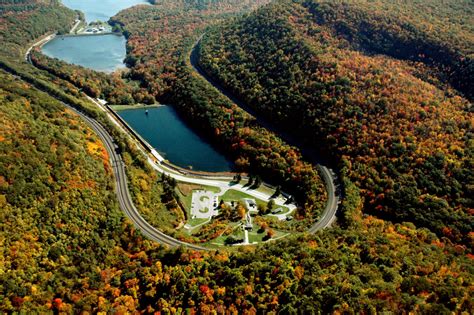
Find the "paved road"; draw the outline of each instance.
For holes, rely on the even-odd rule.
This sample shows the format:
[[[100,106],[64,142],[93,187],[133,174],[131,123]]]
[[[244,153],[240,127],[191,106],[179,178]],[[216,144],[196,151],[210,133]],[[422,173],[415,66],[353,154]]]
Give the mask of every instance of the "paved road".
[[[226,191],[231,189],[243,192],[253,197],[267,202],[271,199],[273,193],[267,193],[262,191],[251,189],[239,183],[240,184],[233,183],[233,177],[221,176],[211,177],[213,176],[204,176],[193,173],[184,174],[175,169],[171,168],[164,163],[157,162],[153,159],[151,157],[148,151],[144,150],[139,146],[143,154],[148,157],[147,161],[152,168],[161,173],[163,173],[175,179],[180,182],[208,186],[217,187],[221,189],[220,195],[223,195]],[[121,126],[121,122],[117,121],[117,119],[99,103],[92,98],[88,97],[88,98],[107,114],[110,120],[116,124],[122,131],[129,133],[126,129]],[[272,198],[277,206],[283,206],[288,207],[291,213],[297,206],[293,203],[287,204],[286,199],[281,196],[277,198]],[[162,162],[165,158],[161,158]]]
[[[65,105],[82,117],[101,138],[109,154],[116,182],[116,192],[120,207],[125,214],[144,235],[150,239],[169,246],[186,246],[195,250],[209,250],[203,247],[183,242],[173,238],[165,234],[152,226],[141,216],[133,203],[128,187],[125,166],[120,155],[116,153],[116,145],[108,132],[95,120],[89,117],[66,104]],[[248,189],[244,187],[240,184],[232,185],[227,181],[215,179],[204,178],[200,178],[196,176],[186,176],[155,162],[150,157],[148,161],[157,171],[167,174],[180,181],[191,183],[218,187],[222,190],[234,189],[242,191],[256,198],[264,200],[269,200],[270,196],[262,192]],[[319,222],[312,226],[309,230],[312,233],[320,229],[328,227],[334,220],[337,209],[337,205],[338,199],[335,194],[335,189],[333,179],[334,177],[326,167],[320,167],[324,175],[328,192],[328,204]],[[25,60],[30,61],[29,54],[34,46],[43,44],[54,37],[54,34],[43,39],[32,45],[25,55]],[[277,205],[283,205],[285,201],[282,197],[275,200]],[[293,211],[296,205],[287,205]]]
[[[33,44],[29,47],[25,54],[25,61],[31,63],[31,60],[30,55],[33,48],[37,46],[42,46],[46,44],[48,42],[56,37],[56,34],[51,34],[39,40]]]
[[[256,190],[245,187],[241,184],[235,184],[230,182],[230,180],[215,179],[203,178],[195,176],[189,176],[178,173],[173,170],[169,169],[164,166],[149,159],[149,162],[151,166],[161,173],[164,173],[172,177],[181,182],[183,182],[200,185],[217,187],[221,189],[221,193],[225,193],[227,190],[231,189],[243,192],[255,198],[263,200],[268,202],[271,198],[271,194]],[[286,206],[292,211],[297,208],[295,204],[285,204],[286,199],[282,197],[280,197],[273,199],[276,205],[281,206]]]
[[[103,142],[109,154],[115,177],[116,185],[116,192],[119,203],[122,210],[126,215],[145,236],[160,243],[171,246],[185,246],[197,250],[207,250],[206,248],[177,240],[167,235],[150,225],[139,213],[133,203],[128,187],[125,166],[120,155],[115,152],[116,146],[113,139],[107,131],[95,120],[78,111],[67,104],[63,103],[66,107],[70,108],[84,119],[99,136]],[[148,158],[150,165],[159,172],[164,173],[182,182],[218,187],[224,192],[229,189],[233,189],[244,192],[258,199],[269,201],[271,195],[258,191],[247,188],[240,184],[231,184],[229,180],[202,178],[195,176],[187,176],[177,172]],[[55,36],[51,35],[33,44],[28,51],[25,57],[26,61],[30,61],[29,54],[34,46],[45,43]],[[294,210],[297,206],[293,204],[286,205],[284,198],[280,197],[274,200],[277,205],[283,205],[287,206],[290,210]],[[120,127],[120,125],[113,116],[107,113],[110,119]],[[101,105],[94,100],[91,100],[102,110],[106,111]],[[147,152],[143,152],[148,156]],[[123,132],[126,129],[122,128]]]
[[[316,164],[325,183],[328,199],[326,206],[319,220],[308,229],[308,232],[313,233],[319,230],[329,227],[335,220],[340,197],[335,185],[336,177],[334,173],[324,165]],[[199,65],[198,47],[204,35],[201,35],[195,43],[190,54],[190,63],[193,68],[201,77],[207,81],[231,101],[249,114],[254,117],[258,117],[256,112],[228,91],[220,84],[211,78]],[[265,120],[259,117],[258,121],[262,124],[262,126],[273,131],[281,136],[281,132],[277,130]],[[295,143],[296,139],[285,133],[283,139],[289,143]],[[296,146],[300,147],[297,142]]]
[[[73,27],[71,29],[69,33],[72,34],[74,34],[75,31],[78,26],[80,25],[81,21],[80,17],[78,16],[75,21],[75,23]]]
[[[325,182],[328,198],[326,206],[319,220],[311,226],[308,230],[309,233],[313,234],[317,231],[331,226],[331,224],[335,221],[340,198],[337,192],[334,181],[336,176],[331,170],[324,166],[318,165],[320,169],[322,177]]]
[[[117,146],[110,134],[97,121],[78,111],[72,107],[63,103],[66,106],[82,117],[99,136],[103,142],[108,152],[115,177],[116,185],[116,193],[121,209],[134,224],[146,237],[159,243],[173,247],[180,246],[184,246],[196,250],[206,250],[208,249],[196,245],[183,242],[169,236],[153,227],[141,216],[133,203],[129,190],[127,182],[127,176],[125,170],[125,165],[122,160],[120,155],[116,153]]]
[[[116,151],[117,146],[111,136],[100,123],[69,105],[59,100],[65,106],[69,108],[76,113],[89,124],[92,129],[96,132],[103,142],[109,155],[116,183],[116,194],[121,209],[125,214],[141,232],[144,236],[161,244],[167,245],[171,247],[185,246],[195,250],[209,250],[209,249],[196,245],[183,242],[167,235],[152,226],[140,215],[133,202],[129,191],[125,169],[125,165],[120,155]],[[47,37],[32,45],[24,58],[29,62],[29,53],[34,46],[47,40]],[[49,96],[56,98],[52,95]],[[20,79],[18,76],[14,76]]]
[[[196,250],[209,250],[209,249],[196,245],[183,242],[171,237],[152,226],[142,217],[133,203],[129,190],[127,182],[127,176],[125,170],[125,166],[120,155],[115,152],[117,147],[113,139],[100,123],[68,105],[63,103],[66,106],[82,117],[99,136],[103,142],[108,152],[115,177],[116,185],[116,192],[119,203],[122,210],[126,215],[143,234],[150,239],[155,241],[172,247],[183,246]],[[231,186],[229,182],[214,180],[195,178],[191,178],[171,172],[161,167],[149,158],[149,161],[154,168],[175,178],[180,181],[198,184],[215,186],[225,190],[230,188],[244,191],[249,194],[261,199],[269,199],[268,195],[257,191],[247,190],[240,185],[235,185]],[[275,202],[278,204],[283,204],[284,200],[281,198]]]

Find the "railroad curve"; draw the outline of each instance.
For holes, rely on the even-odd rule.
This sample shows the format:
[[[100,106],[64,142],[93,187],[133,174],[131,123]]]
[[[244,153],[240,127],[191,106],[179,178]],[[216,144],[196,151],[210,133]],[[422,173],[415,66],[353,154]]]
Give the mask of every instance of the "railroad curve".
[[[333,171],[321,164],[316,164],[325,183],[328,199],[326,206],[319,220],[310,227],[307,231],[312,234],[319,230],[329,227],[334,222],[341,198],[339,191],[335,184],[337,178]],[[239,107],[253,117],[258,117],[256,112],[235,96],[224,88],[219,82],[217,82],[204,71],[199,64],[199,58],[198,49],[202,39],[205,34],[202,34],[196,41],[193,46],[189,56],[189,61],[194,71],[198,74],[230,101]],[[259,119],[259,122],[262,126],[271,130],[278,134],[280,134],[276,129],[265,120]],[[283,140],[288,142],[288,138]]]

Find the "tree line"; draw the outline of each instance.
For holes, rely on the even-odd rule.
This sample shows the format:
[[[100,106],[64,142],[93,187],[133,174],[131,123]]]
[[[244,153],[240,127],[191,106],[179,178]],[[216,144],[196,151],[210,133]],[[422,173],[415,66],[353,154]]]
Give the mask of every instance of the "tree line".
[[[472,115],[469,101],[432,75],[431,65],[407,62],[380,55],[374,56],[365,50],[357,49],[357,44],[369,35],[361,31],[347,31],[342,37],[343,29],[325,20],[351,23],[351,18],[345,18],[354,7],[346,3],[330,4],[323,2],[278,1],[249,15],[208,31],[200,46],[200,66],[212,77],[257,112],[290,133],[302,138],[341,167],[347,167],[349,179],[360,188],[365,200],[364,210],[395,220],[414,222],[419,225],[429,227],[441,235],[449,235],[453,240],[467,242],[473,227],[469,212],[472,202],[472,143],[470,139]],[[397,23],[387,18],[380,18],[363,5],[358,10],[367,10],[352,18],[358,18],[357,25],[374,22],[374,30],[392,32]],[[418,33],[412,40],[413,50],[419,47],[413,41],[430,43],[430,37],[423,37]],[[382,45],[391,37],[381,38],[373,35],[370,40]],[[338,12],[332,15],[326,12],[328,7]],[[397,41],[390,44],[404,51]],[[388,1],[378,1],[388,6]]]

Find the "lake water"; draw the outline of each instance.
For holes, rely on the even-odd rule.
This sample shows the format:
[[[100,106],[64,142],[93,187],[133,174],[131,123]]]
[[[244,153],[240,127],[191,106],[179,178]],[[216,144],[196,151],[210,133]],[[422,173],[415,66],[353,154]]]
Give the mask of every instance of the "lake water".
[[[213,148],[207,141],[196,134],[181,120],[173,108],[168,106],[149,108],[149,114],[145,115],[145,109],[138,109],[119,111],[119,115],[128,122],[131,127],[138,133],[169,161],[179,166],[196,170],[212,172],[223,172],[231,170],[233,164],[220,153]],[[51,57],[57,58],[67,62],[104,72],[112,72],[125,66],[123,62],[126,55],[126,39],[122,36],[110,35],[70,36],[59,36],[42,47],[43,53]],[[63,0],[64,4],[70,8],[80,10],[85,13],[87,22],[99,20],[106,21],[112,16],[122,10],[137,4],[149,3],[143,0]]]
[[[144,0],[62,0],[63,4],[71,9],[78,10],[82,11],[85,15],[87,22],[91,22],[99,20],[102,21],[108,21],[111,17],[115,15],[122,10],[138,4],[149,4],[149,2]]]
[[[195,134],[180,118],[171,106],[162,106],[148,109],[148,115],[145,114],[145,109],[137,109],[118,111],[117,113],[138,133],[170,162],[184,168],[191,168],[195,170],[213,172],[223,172],[231,170],[233,164],[217,151],[204,139]]]
[[[74,64],[79,65],[96,70],[109,73],[121,68],[125,67],[124,61],[126,54],[126,39],[122,36],[110,34],[106,35],[70,36],[60,36],[45,44],[42,48],[42,52],[48,56],[56,58]]]
[[[123,62],[126,56],[126,38],[122,36],[107,34],[109,35],[78,36],[72,37],[57,37],[43,46],[42,51],[48,56],[56,58],[74,64],[86,67],[98,71],[109,73],[126,66]],[[100,20],[105,22],[120,11],[129,7],[139,4],[150,4],[145,0],[63,0],[63,4],[69,8],[83,11],[88,22]]]

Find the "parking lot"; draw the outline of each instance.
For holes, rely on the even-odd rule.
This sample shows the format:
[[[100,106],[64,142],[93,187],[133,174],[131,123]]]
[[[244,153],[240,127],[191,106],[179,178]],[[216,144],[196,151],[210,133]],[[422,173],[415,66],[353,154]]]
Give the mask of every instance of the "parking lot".
[[[216,209],[218,204],[217,205],[218,198],[216,194],[212,192],[208,191],[199,190],[193,192],[192,197],[191,210],[191,214],[192,218],[200,218],[207,219],[218,214],[218,211],[214,209]]]

